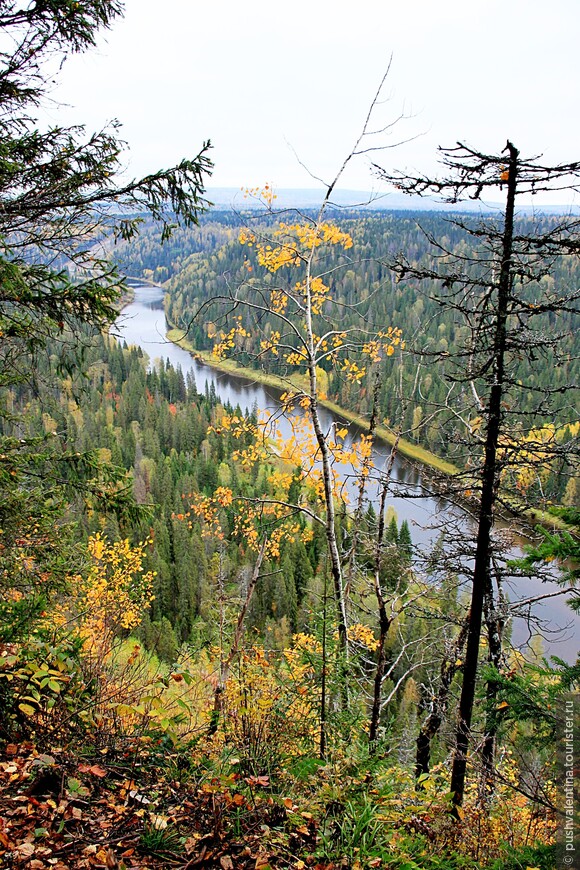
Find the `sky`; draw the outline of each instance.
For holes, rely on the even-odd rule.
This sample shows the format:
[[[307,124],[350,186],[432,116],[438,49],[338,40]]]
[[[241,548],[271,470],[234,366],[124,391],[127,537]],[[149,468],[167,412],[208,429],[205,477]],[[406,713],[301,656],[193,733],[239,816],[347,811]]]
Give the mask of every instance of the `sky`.
[[[196,2],[189,0],[126,0],[126,13],[99,42],[97,50],[69,59],[62,69],[48,117],[53,123],[83,123],[92,131],[117,118],[130,149],[126,159],[129,174],[137,176],[197,154],[204,140],[212,140],[215,169],[210,186],[240,188],[272,183],[275,188],[314,188],[333,179],[357,140],[380,81],[390,65],[390,71],[370,126],[376,129],[395,124],[388,135],[376,135],[366,143],[388,148],[351,160],[339,186],[353,190],[381,190],[370,168],[371,157],[386,168],[425,172],[436,170],[437,148],[462,140],[481,150],[498,153],[509,138],[525,157],[543,153],[544,163],[580,159],[579,0],[487,0],[477,3],[453,0],[288,0],[285,4],[262,0]]]

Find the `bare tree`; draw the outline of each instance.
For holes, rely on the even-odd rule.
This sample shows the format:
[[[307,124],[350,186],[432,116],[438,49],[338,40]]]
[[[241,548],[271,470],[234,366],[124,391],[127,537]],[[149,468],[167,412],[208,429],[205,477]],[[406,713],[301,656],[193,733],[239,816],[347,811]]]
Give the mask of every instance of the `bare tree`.
[[[454,414],[454,421],[465,420],[465,430],[482,430],[483,461],[479,465],[478,450],[471,449],[470,464],[459,477],[460,487],[477,490],[477,538],[473,565],[470,615],[451,782],[456,809],[463,803],[484,609],[487,595],[488,625],[493,626],[491,574],[492,531],[499,507],[522,509],[523,499],[508,498],[501,485],[511,469],[538,467],[564,451],[571,457],[575,447],[573,439],[563,446],[555,435],[546,440],[538,430],[543,417],[526,421],[518,412],[518,392],[534,388],[516,378],[514,362],[523,357],[530,363],[543,363],[558,343],[557,325],[547,329],[547,314],[556,321],[561,313],[577,314],[579,288],[560,286],[547,291],[537,283],[549,273],[556,257],[575,256],[580,250],[580,220],[572,215],[547,223],[536,221],[531,234],[520,230],[516,214],[517,195],[576,189],[580,175],[580,163],[545,166],[536,159],[524,159],[510,141],[499,155],[486,154],[462,144],[443,152],[443,165],[448,173],[440,179],[390,174],[377,167],[380,176],[407,193],[436,194],[453,204],[467,198],[479,200],[505,192],[505,206],[500,219],[453,216],[451,222],[462,230],[473,245],[470,253],[449,250],[434,238],[432,267],[410,263],[403,254],[390,264],[400,277],[428,283],[441,305],[456,312],[469,327],[469,339],[446,364],[451,383],[464,385],[461,411]],[[537,408],[546,420],[546,389]]]

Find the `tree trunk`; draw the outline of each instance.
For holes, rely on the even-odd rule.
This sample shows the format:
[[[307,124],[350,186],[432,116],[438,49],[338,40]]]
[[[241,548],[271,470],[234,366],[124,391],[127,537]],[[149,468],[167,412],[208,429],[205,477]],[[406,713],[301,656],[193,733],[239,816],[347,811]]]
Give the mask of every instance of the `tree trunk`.
[[[262,541],[248,586],[245,598],[240,611],[229,653],[226,659],[221,662],[219,679],[214,694],[214,703],[207,734],[212,737],[217,731],[223,707],[223,697],[232,662],[239,651],[241,641],[243,636],[247,612],[257,583],[267,544],[267,536]]]
[[[322,661],[321,684],[320,711],[319,754],[321,760],[326,759],[327,737],[327,664],[327,571],[325,565],[324,578],[323,613],[322,634]]]
[[[437,735],[447,708],[451,683],[456,673],[462,666],[460,659],[466,640],[469,622],[466,620],[452,648],[443,660],[441,665],[439,687],[436,695],[433,699],[431,709],[420,730],[416,743],[416,761],[415,776],[417,780],[423,775],[429,773],[430,767],[431,747],[433,738]]]
[[[501,270],[499,279],[494,332],[492,382],[488,400],[484,466],[481,475],[481,489],[478,530],[472,585],[472,595],[463,682],[458,714],[458,721],[450,787],[452,793],[456,818],[460,815],[456,810],[462,805],[464,796],[467,759],[476,686],[484,597],[489,582],[491,533],[498,481],[498,464],[497,452],[502,414],[502,400],[504,392],[507,317],[512,285],[512,275],[513,227],[519,151],[508,141],[509,158],[507,182],[508,186],[503,237]]]
[[[489,678],[486,689],[486,718],[484,738],[482,753],[482,767],[480,787],[480,796],[484,801],[492,796],[494,788],[494,769],[496,740],[499,724],[497,706],[498,685],[496,680]],[[499,671],[502,664],[504,618],[501,612],[503,601],[500,585],[496,606],[493,594],[491,579],[484,603],[484,613],[488,642],[488,663]]]
[[[374,752],[378,735],[380,719],[382,691],[382,685],[386,668],[386,654],[385,650],[388,631],[394,618],[388,616],[382,589],[380,575],[382,563],[382,551],[384,540],[386,499],[388,491],[390,478],[400,437],[399,431],[392,447],[382,485],[379,510],[377,534],[375,549],[375,561],[373,575],[375,593],[379,616],[379,644],[377,652],[377,663],[374,682],[373,699],[369,729],[369,741],[370,753]]]
[[[312,315],[311,272],[314,250],[313,246],[306,264],[306,304],[305,308],[307,367],[309,383],[309,414],[320,453],[324,488],[325,518],[325,528],[334,592],[340,653],[342,658],[342,680],[341,691],[343,706],[347,710],[349,702],[347,665],[348,661],[348,638],[347,617],[342,566],[336,532],[331,450],[323,430],[318,409],[318,391],[315,344]],[[324,204],[319,215],[319,221],[324,210]]]

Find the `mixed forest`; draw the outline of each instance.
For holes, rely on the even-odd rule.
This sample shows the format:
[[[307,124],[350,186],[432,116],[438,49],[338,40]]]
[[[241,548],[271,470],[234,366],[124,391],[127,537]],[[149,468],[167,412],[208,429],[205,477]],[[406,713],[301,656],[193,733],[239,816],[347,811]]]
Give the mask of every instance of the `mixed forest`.
[[[388,324],[404,330],[406,345],[414,351],[403,356],[398,367],[385,360],[381,363],[377,412],[390,430],[402,430],[406,438],[461,466],[467,461],[461,421],[454,423],[449,392],[458,353],[470,332],[470,324],[451,307],[443,307],[432,282],[422,288],[412,276],[400,279],[390,265],[402,250],[418,269],[445,257],[482,258],[482,253],[466,232],[452,220],[453,214],[369,211],[355,214],[340,210],[335,219],[353,241],[349,250],[331,248],[325,252],[324,269],[332,273],[337,304],[335,326],[345,330],[359,327],[362,320],[370,333]],[[197,228],[179,233],[160,249],[160,234],[152,228],[128,246],[117,246],[114,253],[125,273],[159,283],[166,289],[166,312],[169,324],[176,327],[175,337],[185,336],[197,351],[213,351],[216,333],[224,330],[225,305],[232,288],[259,286],[264,277],[254,275],[247,247],[238,241],[242,226],[267,236],[276,219],[254,213],[211,212]],[[522,387],[512,399],[523,415],[539,426],[556,426],[563,441],[576,437],[574,392],[565,388],[578,382],[579,341],[576,310],[565,308],[561,312],[544,311],[537,328],[545,334],[557,328],[559,341],[535,366],[524,353],[514,360],[513,380]],[[369,366],[361,376],[350,380],[329,358],[321,362],[325,398],[368,419],[372,411],[376,366]],[[236,343],[235,359],[239,364],[287,378],[293,372],[283,354],[274,356],[263,353],[263,345],[279,327],[275,312],[260,311],[258,326]],[[524,291],[530,305],[538,304],[557,287],[578,285],[580,265],[573,257],[558,257],[550,265],[550,269]],[[572,469],[557,467],[539,498],[577,506],[579,482]],[[557,231],[562,216],[521,216],[517,228],[521,234]],[[544,398],[547,390],[557,395],[557,401],[547,406]],[[433,250],[432,239],[437,239],[440,250]],[[325,321],[323,310],[315,330]],[[492,225],[492,216],[482,218]],[[312,221],[312,213],[301,217]]]
[[[517,584],[529,576],[550,579],[548,596],[562,595],[578,610],[580,487],[578,406],[580,222],[574,215],[517,212],[518,194],[578,183],[579,164],[547,167],[521,157],[511,142],[496,156],[461,147],[447,154],[443,179],[392,177],[400,190],[447,195],[449,212],[333,211],[331,184],[318,212],[281,211],[270,188],[247,192],[256,207],[216,212],[204,196],[211,167],[206,144],[194,159],[122,186],[114,181],[123,150],[114,130],[88,137],[79,128],[38,132],[33,114],[44,93],[43,64],[49,55],[87,50],[122,11],[117,2],[25,4],[0,1],[0,25],[14,34],[15,52],[0,65],[0,489],[0,856],[6,867],[55,868],[351,868],[520,870],[557,867],[579,823],[560,768],[565,723],[577,716],[578,663],[543,654],[542,623],[533,609],[545,595],[526,596]],[[274,379],[281,393],[279,410],[232,407],[172,364],[115,339],[111,326],[135,288],[124,276],[162,286],[170,335],[218,367],[236,364],[254,377]],[[422,552],[390,504],[392,460],[376,469],[371,448],[380,435],[396,451],[430,450],[432,490],[471,513],[471,527],[445,528],[431,551]],[[507,198],[503,212],[465,215],[457,203],[489,192]],[[325,429],[319,411],[325,403],[361,420],[365,432],[352,440],[348,422]],[[515,558],[503,530],[508,524],[529,535],[525,553]],[[511,643],[512,621],[526,613],[529,643]],[[355,481],[347,500],[341,474],[346,463]],[[290,426],[291,437],[272,426],[278,416]]]

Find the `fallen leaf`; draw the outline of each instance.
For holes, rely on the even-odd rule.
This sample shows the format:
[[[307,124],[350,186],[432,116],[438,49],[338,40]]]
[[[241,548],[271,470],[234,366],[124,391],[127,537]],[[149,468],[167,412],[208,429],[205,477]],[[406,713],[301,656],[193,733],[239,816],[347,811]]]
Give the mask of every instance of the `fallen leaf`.
[[[163,830],[167,828],[168,822],[166,817],[152,813],[150,815],[150,820],[152,827],[156,830]]]

